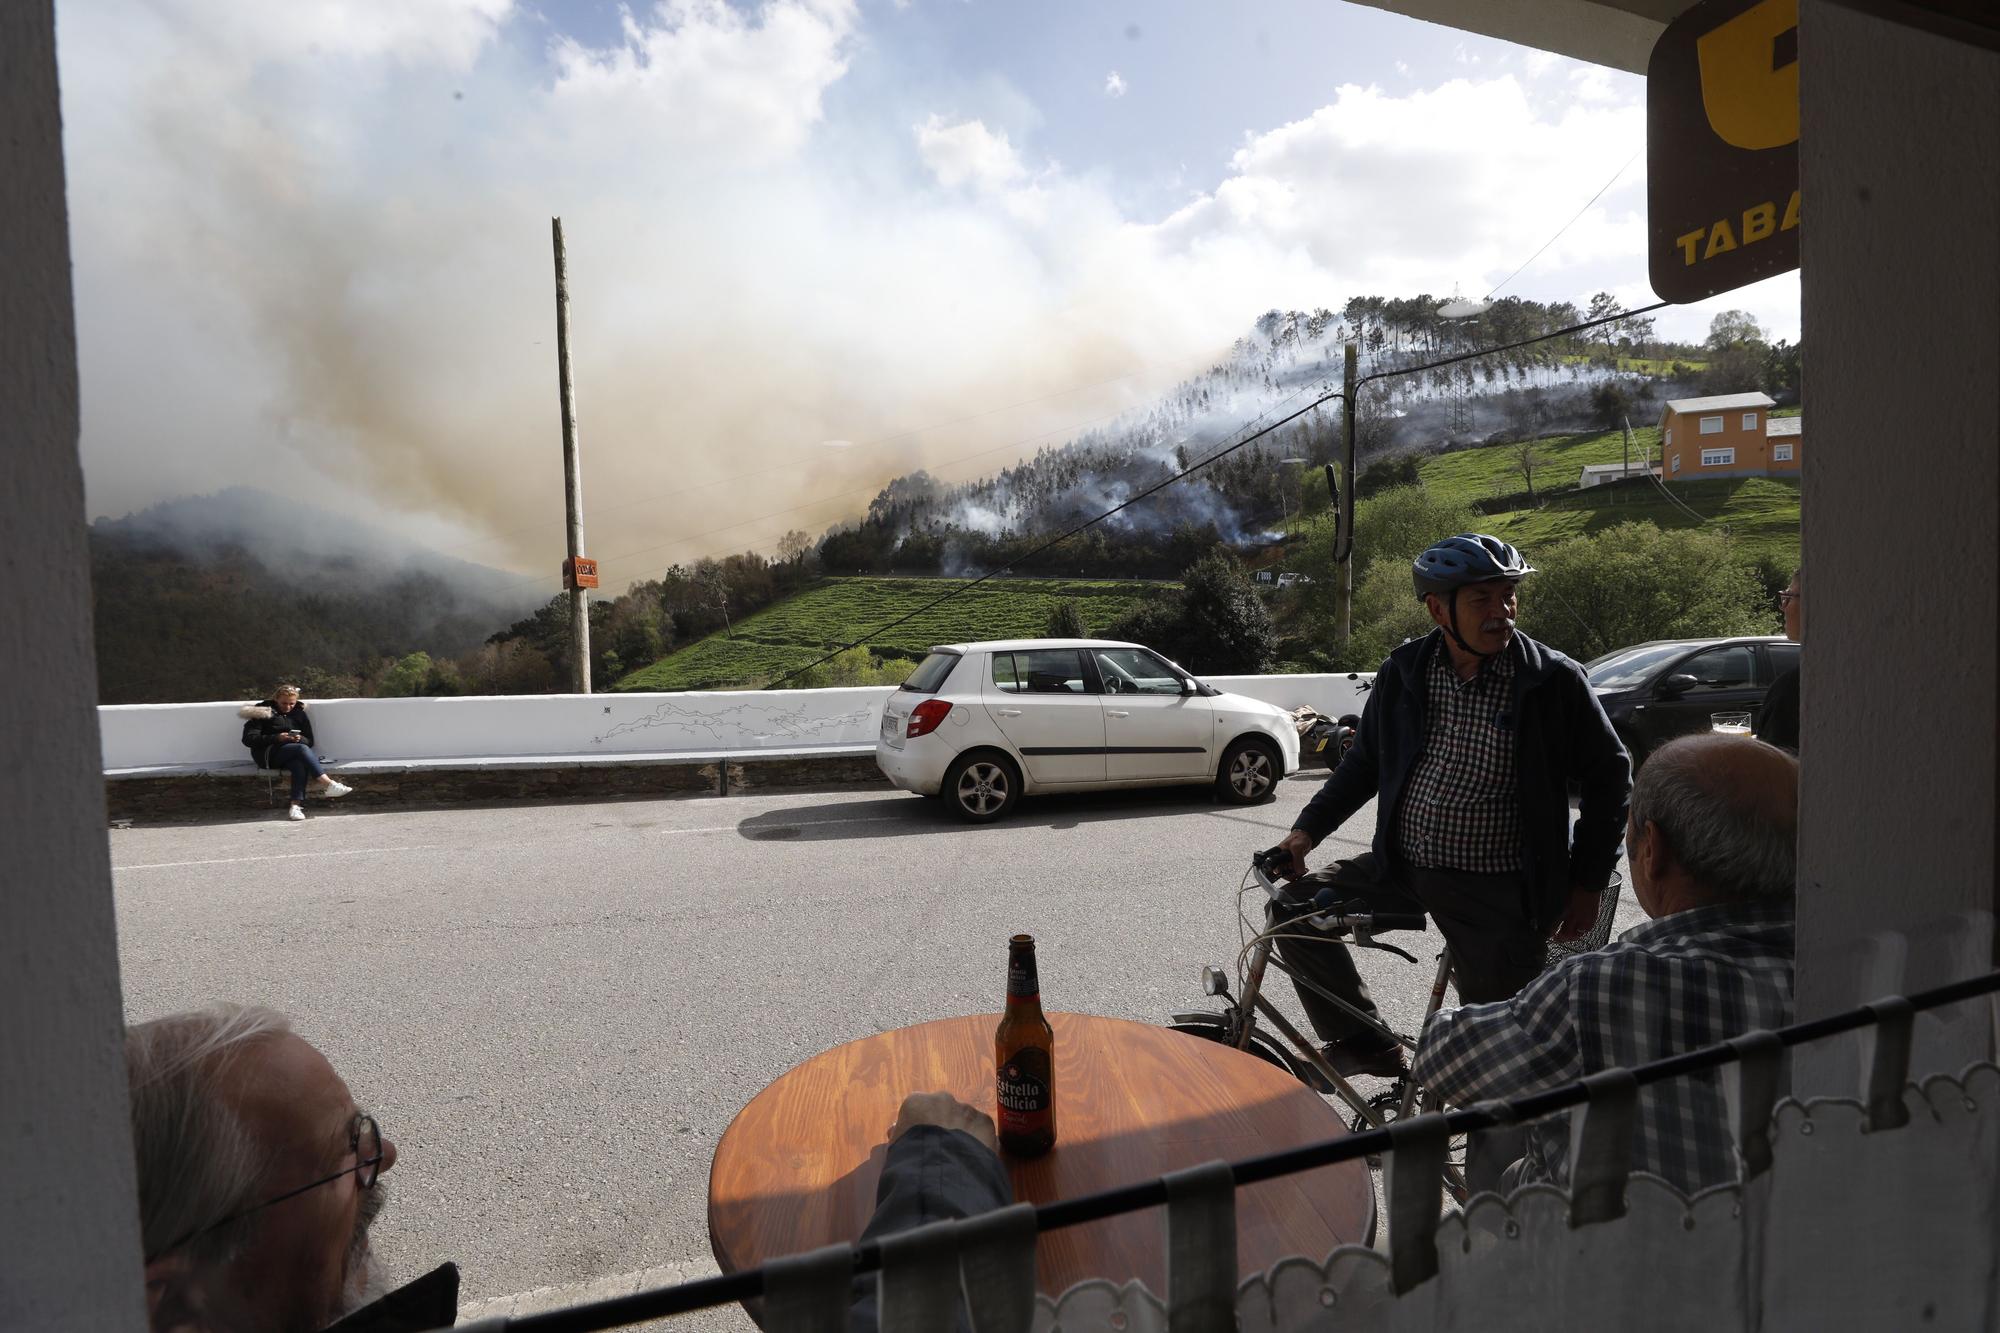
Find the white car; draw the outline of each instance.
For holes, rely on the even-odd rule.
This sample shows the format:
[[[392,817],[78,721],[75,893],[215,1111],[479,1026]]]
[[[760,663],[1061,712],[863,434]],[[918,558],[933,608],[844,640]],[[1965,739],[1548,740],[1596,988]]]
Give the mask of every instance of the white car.
[[[1181,784],[1211,784],[1225,801],[1246,804],[1268,798],[1281,778],[1299,767],[1298,735],[1290,715],[1273,705],[1215,689],[1142,645],[1095,640],[1033,639],[936,646],[885,705],[875,749],[878,766],[896,787],[929,797],[941,797],[965,820],[984,823],[1006,816],[1023,794]]]

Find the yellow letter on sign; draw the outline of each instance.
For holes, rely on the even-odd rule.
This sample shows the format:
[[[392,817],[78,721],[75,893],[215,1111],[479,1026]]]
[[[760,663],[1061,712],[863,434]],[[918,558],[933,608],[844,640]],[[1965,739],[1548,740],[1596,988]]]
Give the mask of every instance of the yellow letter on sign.
[[[1799,68],[1796,56],[1797,0],[1766,0],[1696,40],[1703,105],[1711,128],[1722,141],[1743,150],[1775,149],[1796,142],[1799,136]]]

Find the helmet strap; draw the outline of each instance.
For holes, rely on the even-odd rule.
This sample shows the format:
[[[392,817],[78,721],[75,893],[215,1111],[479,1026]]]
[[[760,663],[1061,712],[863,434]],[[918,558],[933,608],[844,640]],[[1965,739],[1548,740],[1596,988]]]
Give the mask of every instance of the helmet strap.
[[[1459,628],[1458,597],[1463,585],[1452,589],[1448,600],[1449,612],[1449,624],[1444,627],[1450,638],[1465,652],[1479,659],[1483,662],[1498,655],[1497,651],[1493,653],[1483,653],[1472,647],[1461,634]]]

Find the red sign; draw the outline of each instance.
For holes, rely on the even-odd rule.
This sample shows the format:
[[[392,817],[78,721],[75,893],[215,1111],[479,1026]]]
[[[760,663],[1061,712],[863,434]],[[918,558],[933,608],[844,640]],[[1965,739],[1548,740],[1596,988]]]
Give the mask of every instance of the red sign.
[[[565,588],[595,588],[599,586],[597,563],[594,559],[578,557],[573,560],[567,558],[563,563],[563,573]]]
[[[1649,265],[1653,289],[1664,300],[1689,303],[1799,267],[1800,202],[1798,164],[1799,117],[1798,0],[1702,0],[1668,25],[1653,49],[1647,73]]]

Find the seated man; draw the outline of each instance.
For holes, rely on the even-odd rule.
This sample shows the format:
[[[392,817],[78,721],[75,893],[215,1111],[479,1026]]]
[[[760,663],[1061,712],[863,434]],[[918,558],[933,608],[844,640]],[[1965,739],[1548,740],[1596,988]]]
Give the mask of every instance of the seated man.
[[[287,1018],[267,1008],[221,1005],[131,1026],[125,1038],[151,1329],[159,1333],[301,1333],[430,1329],[449,1325],[455,1316],[456,1274],[448,1267],[383,1300],[371,1270],[369,1228],[387,1201],[379,1176],[395,1166],[398,1151],[372,1118],[359,1112],[344,1082],[321,1053],[290,1030]],[[1006,1206],[1012,1194],[991,1118],[941,1092],[907,1097],[896,1122],[867,1238]],[[859,1333],[875,1328],[875,1281],[858,1280],[850,1326]]]
[[[1630,1067],[1792,1021],[1797,763],[1784,751],[1746,737],[1705,734],[1672,740],[1641,768],[1631,798],[1626,847],[1635,896],[1652,920],[1629,930],[1605,950],[1575,956],[1532,982],[1511,1000],[1440,1012],[1416,1057],[1415,1076],[1454,1106],[1522,1096],[1614,1067]],[[1633,1167],[1690,1191],[1737,1178],[1737,1167],[1721,1089],[1713,1073],[1667,1080],[1641,1090]],[[1530,1125],[1525,1156],[1507,1183],[1566,1180],[1567,1116]]]
[[[387,1200],[378,1176],[395,1166],[397,1151],[372,1118],[359,1112],[344,1082],[318,1050],[292,1033],[284,1016],[264,1008],[219,1005],[132,1026],[127,1032],[126,1049],[150,1319],[152,1329],[312,1333],[372,1299],[368,1230]]]

